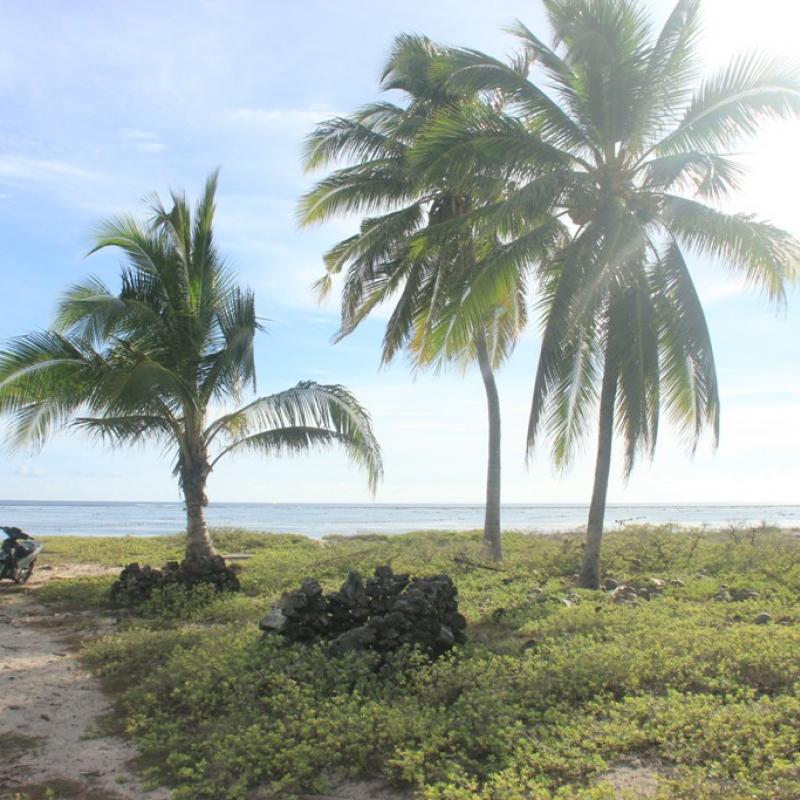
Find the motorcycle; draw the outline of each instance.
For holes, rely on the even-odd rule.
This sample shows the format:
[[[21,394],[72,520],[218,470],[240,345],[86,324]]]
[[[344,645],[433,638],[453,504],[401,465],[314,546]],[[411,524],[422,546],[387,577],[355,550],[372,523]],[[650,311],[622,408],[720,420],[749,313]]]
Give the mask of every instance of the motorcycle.
[[[36,561],[43,548],[42,544],[36,541],[18,527],[0,527],[7,537],[0,547],[0,579],[10,579],[19,584],[24,584],[31,576]]]

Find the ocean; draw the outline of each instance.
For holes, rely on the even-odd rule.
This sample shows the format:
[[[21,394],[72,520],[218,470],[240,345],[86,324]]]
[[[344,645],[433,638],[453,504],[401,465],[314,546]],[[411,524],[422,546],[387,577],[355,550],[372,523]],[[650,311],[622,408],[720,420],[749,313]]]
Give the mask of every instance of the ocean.
[[[213,503],[206,509],[209,527],[230,527],[263,532],[296,533],[318,538],[328,535],[352,535],[368,533],[399,533],[421,530],[470,530],[482,528],[484,508],[478,504],[367,504]],[[0,525],[15,525],[35,535],[148,536],[183,532],[185,523],[182,505],[178,503],[136,502],[51,502],[0,500]],[[701,505],[697,504],[635,505],[609,504],[606,516],[608,530],[631,523],[670,524],[689,527],[751,527],[763,524],[800,528],[800,505]],[[554,532],[577,529],[585,525],[588,510],[585,505],[513,505],[502,508],[503,530]]]

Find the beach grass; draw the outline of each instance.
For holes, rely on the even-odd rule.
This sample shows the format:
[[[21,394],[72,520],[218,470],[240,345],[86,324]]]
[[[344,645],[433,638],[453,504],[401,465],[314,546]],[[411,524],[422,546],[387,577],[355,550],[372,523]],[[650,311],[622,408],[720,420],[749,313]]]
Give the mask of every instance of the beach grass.
[[[664,582],[662,596],[617,605],[608,593],[573,589],[581,553],[581,535],[504,535],[505,560],[498,566],[483,559],[480,533],[421,533],[317,540],[229,531],[215,537],[220,550],[253,553],[241,566],[242,592],[236,596],[169,590],[122,618],[115,632],[86,645],[84,654],[114,697],[120,727],[136,740],[153,779],[172,786],[175,798],[288,798],[299,792],[325,792],[335,780],[378,775],[426,800],[605,799],[630,797],[788,800],[800,796],[800,542],[795,533],[772,530],[678,531],[664,527],[629,529],[608,534],[604,551],[606,575],[642,588]],[[418,575],[446,572],[455,579],[471,642],[435,663],[404,653],[378,671],[371,655],[331,659],[322,647],[289,646],[259,633],[256,622],[282,594],[309,575],[336,589],[352,568],[368,574],[381,563]],[[48,539],[48,557],[117,565],[148,556],[153,564],[178,555],[180,538],[71,539]],[[43,600],[58,606],[106,607],[109,577],[51,582],[41,590]],[[748,590],[757,596],[736,602],[737,590]]]

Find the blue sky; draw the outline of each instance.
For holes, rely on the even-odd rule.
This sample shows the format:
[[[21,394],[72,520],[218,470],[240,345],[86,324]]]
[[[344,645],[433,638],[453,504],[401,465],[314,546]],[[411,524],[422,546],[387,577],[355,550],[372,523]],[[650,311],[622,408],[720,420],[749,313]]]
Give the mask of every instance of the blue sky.
[[[84,259],[93,226],[106,214],[136,209],[146,193],[175,186],[196,194],[210,169],[222,167],[218,217],[218,240],[243,280],[255,289],[259,313],[271,321],[257,344],[260,391],[276,391],[304,378],[347,384],[371,410],[385,452],[386,476],[377,501],[481,501],[484,481],[486,405],[477,373],[411,377],[404,363],[378,371],[381,319],[372,320],[343,344],[328,343],[338,323],[335,303],[319,307],[308,286],[321,273],[320,253],[354,228],[352,219],[301,232],[294,223],[295,201],[312,180],[299,167],[300,143],[316,121],[376,99],[378,74],[396,33],[415,32],[504,55],[514,47],[502,28],[518,17],[535,31],[545,31],[538,2],[409,0],[402,3],[341,1],[122,2],[0,0],[3,25],[0,34],[0,340],[47,324],[61,289],[90,272],[112,280],[119,260],[111,254]],[[655,462],[642,464],[626,485],[617,464],[609,495],[611,502],[796,502],[800,477],[800,375],[800,299],[795,292],[784,312],[770,309],[721,266],[698,263],[695,275],[706,308],[717,357],[723,404],[721,448],[713,455],[706,443],[691,460],[668,426],[663,429]],[[146,448],[112,453],[67,434],[54,439],[42,452],[4,455],[0,464],[0,499],[175,500],[179,496],[166,459]],[[504,498],[510,502],[586,502],[590,493],[593,441],[566,476],[553,473],[544,454],[525,469],[524,434],[538,344],[534,325],[499,376],[504,416]],[[366,480],[336,453],[276,462],[242,458],[218,465],[208,487],[213,501],[367,501]],[[796,189],[800,182],[797,146],[800,124],[770,125],[759,140],[742,146],[751,174],[735,207],[769,218],[800,235]],[[788,0],[763,0],[757,5],[707,0],[705,58],[710,68],[732,54],[759,46],[791,55],[798,14]],[[670,3],[651,0],[654,17],[664,18]]]

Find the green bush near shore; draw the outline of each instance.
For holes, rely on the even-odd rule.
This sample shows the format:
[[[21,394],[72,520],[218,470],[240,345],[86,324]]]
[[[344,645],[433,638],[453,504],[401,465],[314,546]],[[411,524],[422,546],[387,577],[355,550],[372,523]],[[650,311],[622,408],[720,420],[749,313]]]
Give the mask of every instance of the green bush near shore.
[[[663,597],[616,605],[608,593],[574,590],[571,582],[580,558],[580,536],[505,535],[506,559],[498,569],[482,560],[479,534],[426,533],[314,541],[300,537],[227,533],[217,539],[222,549],[254,553],[243,565],[241,595],[168,593],[153,600],[121,624],[118,632],[87,645],[86,657],[115,695],[120,720],[139,746],[154,778],[173,786],[175,798],[287,798],[301,791],[324,791],[329,781],[351,776],[382,776],[428,800],[609,800],[626,796],[702,800],[791,800],[800,794],[800,538],[773,530],[699,532],[652,528],[609,533],[604,553],[607,575],[640,586],[664,579]],[[415,574],[450,573],[458,584],[461,610],[469,620],[470,643],[432,664],[416,654],[403,653],[380,671],[369,654],[332,660],[321,647],[288,646],[258,632],[256,621],[282,593],[310,575],[335,588],[352,568],[367,573],[384,563]],[[179,539],[60,540],[59,557],[124,563],[140,552],[172,558]],[[67,581],[54,583],[45,601],[70,600]],[[738,602],[726,598],[737,589],[753,589],[759,597]],[[97,582],[93,602],[102,603],[102,585]],[[771,624],[755,624],[761,613],[770,614]]]

